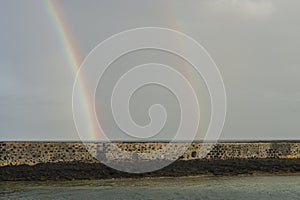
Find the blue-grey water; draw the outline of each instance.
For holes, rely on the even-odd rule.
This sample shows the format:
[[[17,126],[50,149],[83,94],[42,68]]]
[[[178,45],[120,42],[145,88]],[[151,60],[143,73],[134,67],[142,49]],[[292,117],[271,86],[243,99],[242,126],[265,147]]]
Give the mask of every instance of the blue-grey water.
[[[0,199],[84,199],[88,200],[99,199],[127,199],[131,200],[138,199],[203,199],[207,200],[214,199],[245,199],[266,200],[300,199],[300,176],[238,176],[234,177],[212,177],[172,178],[123,180],[119,179],[106,181],[81,181],[59,182],[0,182]]]

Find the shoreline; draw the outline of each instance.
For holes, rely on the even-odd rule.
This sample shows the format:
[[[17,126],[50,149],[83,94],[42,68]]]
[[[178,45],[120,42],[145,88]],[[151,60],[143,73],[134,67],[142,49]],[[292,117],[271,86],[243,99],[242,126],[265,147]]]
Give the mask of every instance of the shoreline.
[[[215,177],[238,176],[261,176],[276,175],[280,176],[285,175],[300,175],[300,159],[239,159],[217,160],[178,160],[166,167],[157,171],[140,174],[132,174],[115,170],[108,167],[100,163],[93,163],[71,162],[67,163],[63,162],[51,163],[43,163],[31,166],[27,165],[8,166],[0,167],[0,181],[64,181],[87,180],[129,180],[161,178],[188,177]]]
[[[263,177],[299,177],[300,179],[300,172],[295,172],[297,173],[257,173],[249,174],[227,175],[200,175],[184,176],[170,177],[172,176],[164,177],[165,176],[159,177],[144,177],[118,178],[96,179],[86,179],[64,180],[36,180],[32,181],[24,180],[6,181],[0,180],[0,188],[2,188],[4,183],[5,184],[21,184],[25,183],[32,184],[30,183],[47,184],[58,184],[56,183],[64,184],[68,184],[66,185],[72,184],[72,186],[77,185],[79,186],[85,184],[85,182],[94,183],[107,183],[124,182],[122,183],[130,182],[153,181],[167,181],[176,179],[177,181],[188,179],[203,179],[201,180],[210,179],[219,179],[236,178],[240,178]]]

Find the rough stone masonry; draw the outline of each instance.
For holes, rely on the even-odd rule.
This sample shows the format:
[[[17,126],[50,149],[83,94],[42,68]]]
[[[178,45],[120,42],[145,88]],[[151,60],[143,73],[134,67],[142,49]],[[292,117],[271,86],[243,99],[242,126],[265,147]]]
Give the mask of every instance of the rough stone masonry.
[[[99,163],[99,161],[91,154],[86,150],[86,145],[80,142],[0,142],[0,166],[23,165],[34,165],[42,163],[76,162],[89,163]],[[285,159],[300,159],[300,142],[295,141],[281,142],[277,142],[224,142],[218,143],[210,148],[202,148],[206,146],[212,146],[208,143],[204,143],[198,142],[192,143],[179,160],[193,160],[201,158],[205,160],[218,160],[241,159],[268,159],[272,158]],[[138,143],[124,142],[112,143],[114,144],[104,143],[91,143],[87,145],[91,152],[95,152],[99,157],[99,153],[101,153],[101,158],[108,160],[119,159],[125,159],[130,160],[132,156],[139,156],[139,159],[154,159],[161,158],[161,150],[168,146],[167,153],[163,153],[164,159],[176,159],[176,153],[181,146],[181,143],[174,143],[170,144],[163,142],[144,142]],[[128,153],[125,157],[124,154],[113,153],[113,148],[117,147]],[[201,157],[203,149],[205,149],[205,158]],[[143,157],[143,155],[148,155],[151,151],[151,157]]]

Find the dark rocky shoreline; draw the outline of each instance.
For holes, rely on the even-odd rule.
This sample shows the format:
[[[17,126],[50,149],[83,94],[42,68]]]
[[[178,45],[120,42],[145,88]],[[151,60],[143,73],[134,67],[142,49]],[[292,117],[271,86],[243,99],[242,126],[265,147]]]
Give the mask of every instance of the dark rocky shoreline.
[[[154,172],[139,174],[132,174],[115,170],[108,167],[103,164],[97,163],[83,163],[79,162],[59,163],[45,163],[32,166],[27,165],[9,166],[0,167],[0,181],[36,181],[59,180],[93,180],[119,178],[134,178],[157,177],[170,177],[210,175],[215,176],[249,175],[262,173],[265,174],[295,174],[300,172],[300,159],[277,159],[246,159],[212,160],[187,160],[189,161],[179,160],[164,168]]]

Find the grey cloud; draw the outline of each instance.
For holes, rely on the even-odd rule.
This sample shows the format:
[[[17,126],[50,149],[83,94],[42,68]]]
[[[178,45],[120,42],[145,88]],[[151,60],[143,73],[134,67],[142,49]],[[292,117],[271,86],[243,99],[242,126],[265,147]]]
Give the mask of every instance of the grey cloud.
[[[127,29],[146,26],[155,26],[171,28],[186,33],[202,44],[208,51],[218,65],[223,76],[227,91],[228,99],[228,112],[226,124],[221,139],[283,139],[288,138],[299,139],[300,95],[300,59],[299,55],[300,37],[300,27],[299,14],[300,2],[296,0],[282,1],[260,0],[248,0],[176,1],[171,5],[163,1],[156,1],[144,2],[138,1],[116,2],[114,1],[57,1],[65,15],[65,22],[73,38],[81,60],[100,42],[112,35]],[[0,140],[63,139],[78,139],[72,117],[71,96],[74,77],[74,70],[70,67],[60,40],[43,3],[36,1],[3,1],[0,10],[0,131]],[[138,112],[134,114],[138,119]]]

